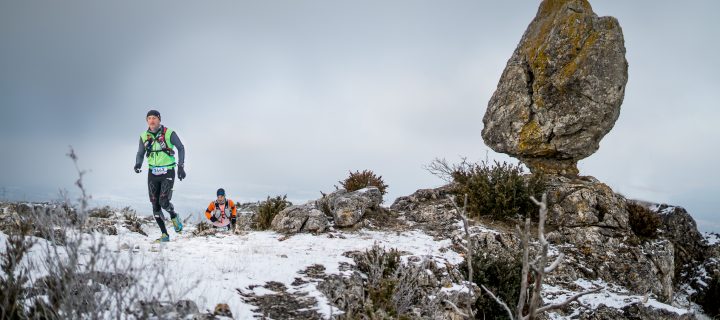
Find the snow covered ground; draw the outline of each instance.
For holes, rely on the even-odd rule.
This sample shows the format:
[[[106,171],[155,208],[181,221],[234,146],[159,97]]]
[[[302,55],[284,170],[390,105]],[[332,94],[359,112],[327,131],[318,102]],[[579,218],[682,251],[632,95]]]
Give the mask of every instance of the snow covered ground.
[[[290,285],[297,279],[305,277],[298,272],[318,263],[325,267],[325,273],[332,274],[342,273],[339,268],[341,263],[353,263],[352,259],[342,256],[347,251],[364,251],[376,244],[387,249],[395,248],[403,252],[405,261],[412,256],[443,261],[452,264],[459,264],[463,259],[459,254],[449,249],[451,240],[436,240],[419,230],[405,232],[389,231],[335,231],[321,235],[299,234],[289,237],[270,231],[255,231],[242,235],[228,233],[206,236],[192,236],[194,226],[190,225],[179,235],[170,230],[171,242],[159,244],[151,242],[160,234],[156,225],[144,225],[143,229],[149,236],[144,236],[117,225],[118,235],[93,234],[84,236],[87,247],[80,251],[88,255],[92,243],[102,242],[104,246],[103,256],[116,264],[102,265],[101,270],[110,271],[125,270],[139,279],[138,293],[141,299],[151,299],[158,296],[160,301],[173,301],[187,299],[196,302],[201,312],[212,311],[218,303],[228,303],[235,319],[250,319],[259,315],[251,311],[257,307],[245,303],[237,290],[252,291],[259,296],[272,292],[260,286],[269,281],[282,282],[291,293],[295,290],[304,292],[318,301],[316,309],[328,318],[333,312],[328,302],[317,289],[315,282],[310,281],[299,286]],[[602,291],[582,297],[579,302],[591,310],[603,304],[617,309],[638,301],[683,315],[687,310],[661,303],[653,299],[631,294],[623,288],[602,282],[579,279],[574,284],[581,288],[604,287]],[[37,242],[23,262],[23,265],[41,266],[48,244],[45,239],[35,238]],[[546,303],[560,302],[576,293],[556,286],[544,285],[544,299]],[[31,279],[38,279],[46,273],[40,266],[31,275]],[[0,252],[4,252],[7,236],[0,232]],[[569,315],[550,314],[553,319],[565,318]],[[465,290],[460,286],[446,290]]]
[[[104,238],[107,250],[105,254],[114,256],[123,265],[130,263],[140,274],[141,287],[149,289],[144,292],[148,297],[161,296],[160,300],[188,299],[196,302],[201,312],[212,310],[219,303],[228,303],[235,319],[246,319],[253,318],[252,306],[244,303],[236,289],[247,291],[249,285],[262,285],[269,281],[281,282],[289,288],[296,277],[303,277],[297,272],[315,264],[324,265],[326,273],[340,273],[339,262],[353,263],[351,259],[343,256],[344,251],[366,250],[376,243],[382,247],[407,251],[417,256],[443,260],[453,264],[460,263],[462,259],[455,251],[441,249],[450,246],[450,240],[435,241],[429,236],[417,231],[404,233],[367,231],[343,232],[342,237],[329,238],[327,234],[316,235],[299,234],[279,242],[282,235],[271,231],[255,231],[245,235],[223,234],[196,237],[191,235],[192,226],[188,226],[183,234],[177,235],[170,231],[172,242],[157,244],[150,241],[159,235],[157,227],[145,226],[150,237],[131,232],[122,227],[118,227],[118,235],[96,235]],[[311,281],[299,288],[319,300],[317,309],[328,317],[331,312],[329,305]],[[31,251],[32,259],[40,261],[46,241],[37,237],[38,242]],[[257,286],[255,294],[265,294],[268,290]],[[0,245],[4,251],[5,234],[0,233]],[[45,274],[39,271],[31,277],[36,279]],[[112,266],[107,266],[108,271],[114,271]]]

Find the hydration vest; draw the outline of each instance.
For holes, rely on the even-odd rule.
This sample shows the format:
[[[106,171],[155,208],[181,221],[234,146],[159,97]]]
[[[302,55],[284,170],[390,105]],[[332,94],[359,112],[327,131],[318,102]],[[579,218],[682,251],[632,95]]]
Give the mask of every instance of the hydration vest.
[[[176,163],[175,157],[174,146],[171,141],[172,130],[162,126],[158,133],[154,134],[146,130],[145,132],[141,133],[141,138],[146,151],[146,156],[148,159],[148,164],[150,168],[159,167],[164,167],[171,169],[175,167]]]
[[[215,204],[215,209],[213,212],[213,216],[214,216],[219,219],[224,213],[225,218],[230,219],[232,216],[232,210],[229,199],[225,199],[224,208],[224,210],[221,210],[220,204],[216,199]]]

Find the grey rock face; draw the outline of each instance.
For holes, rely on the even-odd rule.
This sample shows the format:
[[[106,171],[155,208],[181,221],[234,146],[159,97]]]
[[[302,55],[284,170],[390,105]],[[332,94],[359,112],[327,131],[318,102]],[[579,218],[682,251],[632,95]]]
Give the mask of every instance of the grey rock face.
[[[200,316],[198,307],[196,303],[190,300],[179,300],[175,303],[169,302],[161,302],[154,300],[150,301],[138,301],[136,307],[140,312],[140,314],[145,316],[150,315],[162,318],[182,318],[189,315]]]
[[[326,231],[329,225],[327,218],[321,211],[317,209],[314,202],[310,202],[302,205],[294,205],[284,209],[275,216],[271,224],[272,230],[282,233],[291,234],[302,232],[307,232],[318,233]]]
[[[355,266],[364,265],[371,272],[363,273],[357,266],[349,276],[331,274],[316,286],[334,306],[341,310],[348,319],[364,318],[368,311],[374,313],[367,318],[388,319],[393,317],[384,313],[383,309],[372,311],[372,296],[367,295],[370,288],[377,290],[383,280],[387,280],[397,285],[391,287],[388,293],[393,298],[391,302],[398,313],[413,319],[464,319],[444,305],[444,301],[448,301],[461,308],[465,308],[468,301],[475,301],[480,288],[470,284],[470,290],[442,290],[464,281],[463,275],[456,266],[445,264],[415,256],[408,257],[408,263],[401,263],[396,267],[391,268],[380,259],[367,259],[365,253],[355,252],[344,253],[355,260]]]
[[[236,226],[234,231],[237,233],[241,233],[250,231],[256,228],[260,202],[249,202],[237,205],[237,219]]]
[[[483,120],[484,126],[482,136],[486,144],[495,151],[509,154],[521,160],[534,172],[578,174],[577,161],[589,156],[599,148],[599,141],[610,131],[618,117],[628,76],[623,35],[617,19],[610,17],[597,17],[587,0],[545,0],[541,4],[537,14],[526,30],[518,46],[508,62],[489,104]]]
[[[620,195],[616,194],[610,187],[589,176],[571,178],[553,175],[547,178],[547,190],[549,207],[547,225],[552,226],[577,227],[599,226],[605,228],[607,232],[622,234],[630,231],[626,199]]]
[[[689,267],[696,266],[707,258],[707,251],[708,247],[706,242],[698,230],[694,220],[683,207],[660,205],[651,207],[654,211],[659,213],[663,222],[663,236],[667,238],[674,244],[675,248],[676,271],[680,272]]]
[[[451,202],[447,197],[450,194],[449,187],[445,186],[437,189],[421,189],[410,195],[397,198],[394,203],[390,206],[390,209],[404,214],[408,220],[421,223],[439,224],[454,223],[457,219],[457,214],[455,209]]]
[[[693,315],[688,313],[683,315],[679,315],[664,309],[657,309],[638,303],[634,303],[619,309],[615,309],[601,304],[597,309],[588,311],[580,315],[578,319],[585,320],[606,320],[643,319],[666,320],[674,320],[678,319],[683,320],[698,319]]]
[[[565,262],[558,268],[557,272],[550,275],[549,282],[555,282],[572,281],[579,278],[594,279],[599,278],[611,283],[622,285],[635,294],[653,293],[662,300],[670,301],[673,291],[674,260],[672,243],[666,240],[659,240],[641,243],[633,234],[608,236],[606,228],[592,226],[587,227],[561,228],[546,235],[549,242],[557,244],[571,244],[559,248],[566,256]]]
[[[382,201],[382,195],[377,187],[368,187],[355,191],[351,192],[341,189],[329,194],[318,200],[318,206],[333,217],[335,226],[342,227],[346,227],[353,226],[361,220],[365,213],[371,210],[376,210]]]

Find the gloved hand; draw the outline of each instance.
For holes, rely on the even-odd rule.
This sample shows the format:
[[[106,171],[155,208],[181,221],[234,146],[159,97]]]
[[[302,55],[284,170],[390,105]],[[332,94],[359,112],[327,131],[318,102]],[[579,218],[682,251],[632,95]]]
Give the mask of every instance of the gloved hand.
[[[231,220],[231,229],[234,229],[236,224],[236,217],[232,217]]]
[[[184,169],[184,165],[178,165],[178,177],[181,182],[186,176],[185,170]]]
[[[211,216],[210,221],[213,222],[217,222],[218,220],[215,216]]]
[[[142,171],[141,168],[141,164],[135,164],[134,169],[135,173],[140,173]]]

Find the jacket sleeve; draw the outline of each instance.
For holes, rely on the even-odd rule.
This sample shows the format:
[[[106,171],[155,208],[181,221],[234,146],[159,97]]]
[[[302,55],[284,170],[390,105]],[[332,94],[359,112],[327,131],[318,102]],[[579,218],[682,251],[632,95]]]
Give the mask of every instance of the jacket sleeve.
[[[179,137],[175,131],[173,131],[170,137],[170,140],[173,145],[177,148],[178,152],[178,163],[180,166],[184,166],[185,154],[185,149]]]
[[[231,210],[231,217],[236,217],[237,215],[237,208],[235,204],[232,200],[229,200],[229,205],[230,205],[232,209]]]
[[[212,215],[211,213],[215,210],[215,207],[214,202],[211,202],[205,212],[207,219],[211,219]]]
[[[144,156],[146,151],[143,143],[141,137],[139,140],[139,145],[138,150],[136,154],[136,165],[142,165]]]

